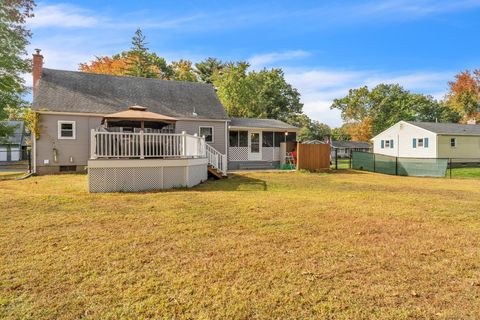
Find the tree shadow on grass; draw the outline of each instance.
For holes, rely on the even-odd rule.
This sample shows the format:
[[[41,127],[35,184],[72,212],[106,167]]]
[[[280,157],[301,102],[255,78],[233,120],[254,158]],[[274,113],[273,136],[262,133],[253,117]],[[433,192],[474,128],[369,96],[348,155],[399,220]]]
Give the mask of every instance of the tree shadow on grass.
[[[223,179],[219,180],[210,180],[206,182],[195,187],[194,188],[195,191],[267,191],[268,189],[267,184],[265,180],[253,178],[245,175],[229,174],[228,178]]]

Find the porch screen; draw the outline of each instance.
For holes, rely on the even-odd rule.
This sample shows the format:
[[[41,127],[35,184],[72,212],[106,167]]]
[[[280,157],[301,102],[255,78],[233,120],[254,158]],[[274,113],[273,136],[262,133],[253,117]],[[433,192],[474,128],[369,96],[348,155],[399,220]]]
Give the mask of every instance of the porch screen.
[[[274,146],[276,147],[280,147],[280,144],[281,142],[285,142],[285,136],[284,132],[275,132],[274,135]]]
[[[239,147],[248,147],[248,131],[239,131]]]
[[[237,131],[230,131],[229,134],[229,146],[232,147],[238,147],[239,143],[239,132]]]
[[[262,147],[273,147],[273,132],[263,132]]]

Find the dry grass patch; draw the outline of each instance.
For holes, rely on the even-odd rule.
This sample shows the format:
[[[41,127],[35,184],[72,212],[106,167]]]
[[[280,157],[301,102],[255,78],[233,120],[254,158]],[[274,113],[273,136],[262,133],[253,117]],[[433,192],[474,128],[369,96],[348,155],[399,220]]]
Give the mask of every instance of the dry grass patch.
[[[480,181],[397,177],[366,173],[317,174],[286,172],[282,173],[252,173],[236,175],[227,180],[208,182],[193,189],[135,194],[88,194],[85,175],[69,175],[37,177],[21,181],[2,181],[0,187],[0,318],[64,319],[79,318],[296,318],[391,318],[480,318],[480,212]]]

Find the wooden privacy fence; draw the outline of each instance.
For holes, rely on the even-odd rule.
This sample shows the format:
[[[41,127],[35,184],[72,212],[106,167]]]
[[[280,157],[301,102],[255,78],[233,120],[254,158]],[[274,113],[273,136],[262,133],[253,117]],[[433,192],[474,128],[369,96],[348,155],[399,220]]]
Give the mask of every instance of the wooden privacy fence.
[[[317,170],[326,169],[330,167],[330,146],[327,144],[305,144],[297,143],[297,169],[311,170],[313,171]]]

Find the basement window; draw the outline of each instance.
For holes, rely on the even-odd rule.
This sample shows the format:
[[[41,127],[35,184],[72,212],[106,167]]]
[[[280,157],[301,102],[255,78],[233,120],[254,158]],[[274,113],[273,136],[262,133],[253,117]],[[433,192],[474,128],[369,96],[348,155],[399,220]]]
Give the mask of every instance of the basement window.
[[[76,166],[74,165],[72,166],[60,166],[59,171],[62,172],[76,172]]]

